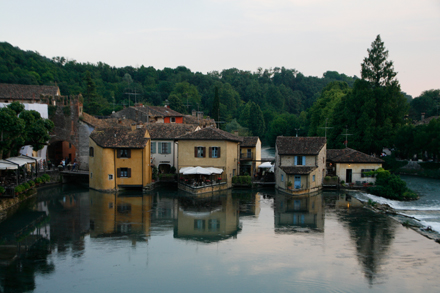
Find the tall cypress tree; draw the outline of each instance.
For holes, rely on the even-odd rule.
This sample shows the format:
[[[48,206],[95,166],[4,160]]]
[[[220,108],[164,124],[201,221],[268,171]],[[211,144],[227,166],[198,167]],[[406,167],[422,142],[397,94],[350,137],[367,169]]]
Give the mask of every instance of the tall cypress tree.
[[[215,121],[219,121],[220,119],[220,115],[219,113],[220,109],[220,105],[218,93],[218,88],[216,85],[215,90],[215,94],[213,104],[212,113],[212,117]]]

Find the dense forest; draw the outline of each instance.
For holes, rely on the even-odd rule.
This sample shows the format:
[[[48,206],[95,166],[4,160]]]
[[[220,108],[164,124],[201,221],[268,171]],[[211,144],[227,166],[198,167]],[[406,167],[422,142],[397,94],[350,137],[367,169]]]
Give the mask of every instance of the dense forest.
[[[234,68],[206,73],[194,72],[185,67],[157,69],[146,66],[117,68],[101,62],[97,64],[81,63],[61,57],[47,58],[34,51],[24,51],[7,43],[0,43],[0,83],[32,84],[37,85],[58,85],[62,95],[83,95],[85,111],[90,114],[104,116],[135,103],[154,105],[169,104],[171,108],[182,113],[190,113],[193,109],[201,111],[217,120],[222,122],[221,127],[228,131],[238,130],[241,135],[258,135],[267,144],[273,145],[277,135],[327,136],[329,147],[341,148],[347,145],[368,153],[380,153],[383,146],[393,147],[403,143],[396,138],[396,134],[404,131],[420,133],[410,121],[419,119],[423,111],[427,117],[438,115],[440,100],[440,90],[426,90],[421,96],[414,99],[401,91],[392,62],[387,60],[388,53],[378,35],[361,66],[361,77],[352,77],[333,71],[326,71],[322,77],[305,76],[297,70],[277,67],[268,69],[258,68],[255,72],[245,71]],[[437,156],[440,151],[433,146],[429,151]],[[419,149],[415,147],[401,152],[402,155]]]

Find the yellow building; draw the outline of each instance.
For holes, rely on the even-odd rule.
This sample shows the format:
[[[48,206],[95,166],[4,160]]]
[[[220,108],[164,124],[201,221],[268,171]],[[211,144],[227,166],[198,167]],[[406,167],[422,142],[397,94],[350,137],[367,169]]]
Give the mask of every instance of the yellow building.
[[[152,182],[152,175],[150,163],[150,140],[148,131],[141,125],[133,125],[130,127],[118,127],[102,129],[95,129],[91,134],[89,140],[89,186],[94,189],[104,191],[113,191],[125,188],[143,188]]]
[[[287,137],[279,136],[276,141],[275,152],[275,158],[276,162],[275,169],[276,188],[281,191],[296,194],[301,194],[319,191],[322,187],[323,182],[326,171],[326,139],[323,137]]]
[[[251,176],[255,176],[258,171],[258,167],[261,163],[261,142],[258,136],[253,136],[251,137],[243,137],[243,141],[240,146],[240,174],[243,175],[247,173]]]
[[[350,148],[346,148],[344,149],[331,149],[327,150],[327,165],[328,175],[335,175],[347,183],[357,183],[357,185],[361,185],[363,183],[375,183],[375,178],[366,174],[367,172],[381,168],[384,161],[378,158],[370,156],[366,154]]]
[[[213,167],[223,169],[223,173],[217,177],[221,177],[223,181],[227,181],[225,187],[228,188],[232,187],[232,177],[238,175],[239,167],[239,163],[240,143],[242,142],[242,138],[216,128],[208,127],[195,132],[183,135],[177,138],[178,144],[178,165],[179,169],[186,167],[193,167],[197,166],[204,167]]]

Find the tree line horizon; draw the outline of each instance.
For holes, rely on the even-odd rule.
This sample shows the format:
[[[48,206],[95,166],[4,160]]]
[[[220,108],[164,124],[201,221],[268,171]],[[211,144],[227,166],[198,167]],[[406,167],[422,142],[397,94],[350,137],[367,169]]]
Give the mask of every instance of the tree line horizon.
[[[129,66],[118,68],[99,62],[95,64],[78,62],[61,57],[47,58],[34,51],[24,51],[5,42],[0,44],[0,83],[47,85],[58,85],[62,95],[84,95],[84,112],[93,115],[106,116],[125,107],[140,103],[157,106],[169,104],[172,109],[188,115],[193,109],[201,111],[218,121],[222,121],[221,128],[227,131],[238,131],[240,135],[255,135],[260,137],[265,144],[274,145],[277,136],[327,136],[329,148],[342,148],[346,146],[346,137],[343,133],[348,133],[348,146],[370,154],[379,154],[384,146],[401,148],[403,143],[398,141],[397,134],[405,130],[406,135],[418,133],[422,130],[411,124],[411,120],[419,120],[423,112],[428,117],[437,115],[440,102],[440,89],[428,89],[415,99],[402,92],[393,67],[393,62],[388,60],[388,53],[379,34],[369,48],[360,68],[361,77],[347,75],[333,71],[326,71],[322,77],[304,76],[299,70],[276,67],[267,69],[259,68],[254,72],[231,68],[207,73],[193,72],[184,66],[160,69],[142,66],[137,68]],[[408,150],[402,151],[401,155],[422,151],[415,146]],[[433,147],[428,150],[434,157],[438,157],[439,150]]]

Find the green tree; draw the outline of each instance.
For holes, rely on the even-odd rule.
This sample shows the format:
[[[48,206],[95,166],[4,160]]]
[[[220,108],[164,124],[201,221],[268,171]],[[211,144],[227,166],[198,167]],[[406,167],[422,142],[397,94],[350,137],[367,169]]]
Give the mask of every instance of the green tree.
[[[171,94],[168,98],[169,104],[171,109],[180,113],[182,113],[186,112],[185,107],[183,103],[179,97],[175,94]]]
[[[393,61],[387,61],[388,55],[388,50],[385,49],[384,43],[381,39],[379,34],[376,38],[372,43],[371,48],[367,50],[368,52],[368,57],[365,57],[361,66],[361,78],[371,83],[374,87],[385,86],[389,86],[393,83],[397,83],[397,80],[395,80],[396,72],[394,72]]]
[[[220,109],[220,102],[218,92],[218,88],[216,85],[215,90],[214,99],[212,108],[211,117],[216,121],[220,121],[220,117],[219,113]]]
[[[18,118],[16,112],[9,107],[0,108],[0,159],[2,159],[4,154],[6,154],[8,158],[11,153],[12,147],[16,145],[21,145],[25,142],[23,136],[25,125],[24,121]],[[13,103],[9,105],[10,107]]]
[[[252,102],[249,103],[251,103],[250,108],[250,112],[251,114],[249,118],[249,130],[251,131],[252,135],[261,137],[264,135],[265,129],[265,123],[263,113],[258,105]]]

